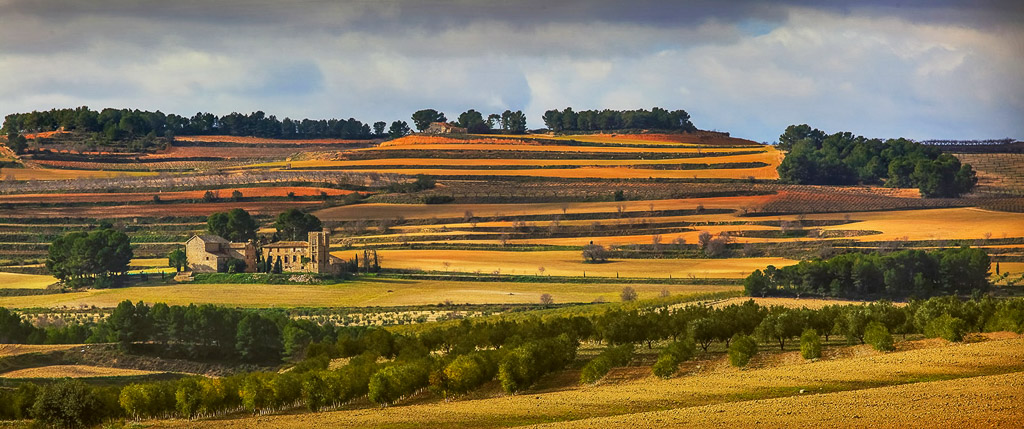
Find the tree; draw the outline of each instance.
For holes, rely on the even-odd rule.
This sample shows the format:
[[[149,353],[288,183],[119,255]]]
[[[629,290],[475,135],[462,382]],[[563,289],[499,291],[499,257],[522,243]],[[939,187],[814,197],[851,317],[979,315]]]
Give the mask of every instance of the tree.
[[[207,220],[207,230],[213,234],[234,242],[243,242],[255,239],[258,225],[248,212],[243,209],[237,208],[226,212],[212,213]]]
[[[776,340],[780,346],[780,350],[784,350],[786,340],[801,335],[803,328],[800,318],[795,311],[790,310],[780,307],[774,307],[762,321],[758,329],[765,340]]]
[[[274,224],[280,237],[284,240],[305,241],[308,237],[308,233],[322,230],[322,223],[317,217],[311,214],[304,213],[297,209],[291,209],[287,211],[279,214]]]
[[[16,132],[10,132],[7,137],[7,145],[14,153],[19,155],[24,153],[28,146],[26,138],[22,135]]]
[[[242,358],[250,362],[278,362],[283,348],[280,331],[274,322],[257,314],[250,314],[241,319],[237,327],[235,349]]]
[[[481,113],[473,109],[471,109],[459,115],[458,121],[459,126],[466,128],[469,133],[486,133],[491,131]]]
[[[236,189],[232,191],[232,200],[237,201],[235,202],[240,201],[243,199],[243,195],[241,191]]]
[[[521,111],[517,111],[505,110],[500,117],[501,127],[503,131],[514,134],[518,134],[525,133],[527,127],[525,114]]]
[[[375,137],[383,137],[385,130],[387,126],[387,123],[383,121],[378,121],[373,124],[373,133]]]
[[[394,139],[400,138],[405,136],[409,134],[411,130],[408,125],[405,121],[393,121],[389,129],[388,134],[389,138]]]
[[[638,298],[638,295],[634,288],[629,286],[625,286],[620,293],[620,297],[623,302],[627,302],[634,301]]]
[[[417,130],[421,132],[425,131],[431,123],[438,122],[446,122],[447,120],[444,114],[433,109],[425,109],[414,112],[412,116],[412,119]]]
[[[174,267],[176,270],[176,272],[181,272],[183,268],[187,268],[188,262],[186,253],[183,249],[179,248],[172,251],[168,254],[168,259],[169,267]]]
[[[79,380],[65,379],[43,387],[40,392],[32,409],[32,413],[36,420],[43,423],[59,427],[72,428],[92,426],[100,422],[102,416],[99,402],[90,386]]]
[[[124,274],[127,270],[133,254],[129,237],[123,232],[108,228],[104,228],[87,233],[83,232],[69,233],[56,239],[49,247],[46,267],[56,277],[64,282],[93,281],[111,276]]]
[[[231,258],[226,261],[225,265],[227,273],[233,274],[238,273],[242,273],[246,271],[247,265],[245,261],[237,258]]]
[[[606,249],[602,245],[594,244],[590,244],[583,247],[582,253],[585,262],[598,263],[607,261],[608,257]]]
[[[540,300],[541,304],[546,305],[550,305],[554,303],[553,298],[550,293],[545,293],[541,295]]]

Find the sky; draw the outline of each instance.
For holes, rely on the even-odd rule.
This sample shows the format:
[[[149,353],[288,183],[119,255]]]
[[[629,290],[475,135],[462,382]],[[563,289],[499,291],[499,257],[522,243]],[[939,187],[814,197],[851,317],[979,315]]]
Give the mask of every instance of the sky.
[[[774,142],[787,125],[806,123],[828,132],[848,131],[871,137],[904,137],[916,139],[1024,138],[1024,1],[875,0],[859,1],[734,1],[384,0],[340,1],[301,0],[0,0],[0,114],[78,106],[132,108],[182,114],[263,111],[281,118],[355,118],[365,122],[407,120],[415,110],[434,107],[453,119],[470,107],[486,114],[523,109],[531,128],[544,127],[540,116],[548,109],[630,109],[658,107],[687,110],[697,128],[722,131],[759,141]]]

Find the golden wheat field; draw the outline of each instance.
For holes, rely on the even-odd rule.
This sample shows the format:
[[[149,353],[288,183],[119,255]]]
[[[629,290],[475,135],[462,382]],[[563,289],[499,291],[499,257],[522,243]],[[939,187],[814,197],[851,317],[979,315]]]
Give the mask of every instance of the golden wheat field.
[[[149,371],[130,369],[114,368],[83,365],[53,365],[48,366],[29,368],[2,373],[0,373],[0,378],[74,378],[107,377],[136,376],[158,374],[163,373],[158,371]]]
[[[114,308],[123,300],[143,301],[151,304],[161,302],[171,305],[210,304],[241,307],[338,307],[424,305],[449,301],[460,304],[539,303],[541,294],[550,293],[557,303],[607,301],[618,301],[620,292],[627,284],[606,283],[590,284],[442,281],[387,279],[369,279],[329,285],[202,284],[183,284],[164,286],[131,287],[47,295],[0,297],[0,306],[11,308],[29,308],[38,307],[78,309],[95,307]],[[627,285],[634,288],[641,298],[655,298],[665,289],[672,295],[741,290],[739,286],[721,286],[701,285],[698,280],[693,285],[665,284],[641,284]]]
[[[550,152],[591,153],[674,153],[687,154],[711,152],[715,153],[728,152],[775,151],[770,147],[697,147],[650,147],[624,146],[581,146],[550,144],[540,144],[525,142],[489,143],[429,143],[407,144],[397,143],[393,141],[376,147],[353,149],[352,152],[384,150],[424,150],[444,151],[457,150]]]
[[[752,271],[769,265],[784,266],[794,264],[798,261],[781,258],[695,259],[653,259],[611,260],[605,263],[585,263],[580,251],[548,251],[516,252],[465,250],[382,250],[378,252],[382,268],[408,269],[433,271],[472,272],[529,275],[579,276],[598,277],[637,277],[682,279],[689,278],[744,278]],[[334,252],[335,256],[342,257],[349,256],[344,252]]]
[[[411,168],[381,168],[371,170],[378,173],[416,175],[421,174],[437,176],[505,176],[559,178],[625,179],[645,179],[649,178],[676,179],[778,179],[778,174],[774,166],[751,168],[731,168],[680,170],[661,170],[618,167],[586,167],[562,169],[558,168],[516,169],[479,169]],[[330,170],[354,173],[364,171],[363,169],[348,169],[341,168]]]
[[[549,203],[495,204],[450,204],[436,205],[414,204],[376,204],[372,203],[328,208],[313,213],[323,220],[345,220],[388,219],[400,216],[409,219],[450,218],[462,218],[467,211],[478,217],[491,217],[537,215],[557,215],[565,213],[609,213],[609,217],[614,217],[620,206],[623,211],[637,211],[691,209],[698,207],[734,209],[740,207],[762,204],[770,200],[770,195],[755,196],[646,200],[642,201]],[[714,215],[713,219],[732,219],[733,215]]]
[[[57,280],[51,276],[24,274],[0,272],[0,289],[12,288],[13,289],[44,289],[48,286],[57,282]]]
[[[1024,386],[1024,339],[1017,335],[989,334],[983,342],[953,344],[937,339],[898,344],[897,351],[883,354],[863,345],[829,350],[821,361],[805,361],[795,352],[759,354],[747,369],[736,369],[721,354],[701,357],[681,368],[675,377],[665,380],[652,376],[648,366],[634,366],[615,369],[595,385],[578,386],[579,371],[571,370],[555,375],[531,391],[508,397],[494,383],[462,400],[447,402],[429,399],[427,395],[415,396],[395,406],[380,408],[357,404],[339,411],[255,417],[215,421],[221,427],[400,427],[415,426],[484,427],[555,423],[583,427],[636,426],[661,427],[721,421],[745,425],[758,422],[761,414],[770,427],[772,422],[787,426],[787,408],[772,408],[774,404],[796,403],[805,421],[829,424],[823,416],[833,403],[847,406],[837,411],[845,423],[873,413],[898,418],[882,425],[904,427],[941,421],[934,416],[951,414],[950,421],[1020,422],[1024,412],[1019,406],[1019,389]],[[156,427],[195,427],[197,423],[178,420],[158,422]],[[916,401],[895,400],[901,392],[908,392]],[[733,408],[741,413],[736,417],[718,415]],[[921,410],[922,414],[904,414],[907,406]],[[715,411],[711,416],[703,415],[704,410]]]
[[[155,172],[100,171],[90,170],[50,169],[10,168],[0,168],[0,178],[15,180],[67,180],[83,178],[106,178],[138,176],[153,176],[159,174]]]
[[[799,308],[818,309],[832,305],[859,305],[869,303],[873,301],[858,301],[838,299],[796,298],[770,297],[735,297],[718,301],[714,303],[714,307],[724,307],[729,305],[740,304],[752,300],[759,305],[766,307],[779,306],[789,308]],[[902,302],[897,302],[893,305],[902,306],[906,304]]]
[[[697,157],[670,159],[638,160],[627,160],[547,159],[492,159],[488,158],[480,159],[410,158],[394,158],[342,161],[308,160],[256,164],[248,167],[276,167],[289,165],[293,168],[338,168],[360,166],[379,166],[383,168],[394,167],[451,165],[488,167],[499,166],[635,166],[640,167],[651,164],[723,164],[760,162],[772,164],[778,161],[778,155],[773,151],[765,151],[760,153],[720,156]]]
[[[36,345],[20,344],[0,344],[0,358],[36,353],[45,353],[57,351],[67,350],[83,346],[79,344]]]

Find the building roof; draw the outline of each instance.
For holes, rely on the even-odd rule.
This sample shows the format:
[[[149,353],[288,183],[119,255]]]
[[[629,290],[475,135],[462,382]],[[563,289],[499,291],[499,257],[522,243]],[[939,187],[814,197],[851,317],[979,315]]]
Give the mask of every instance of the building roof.
[[[309,242],[299,241],[280,241],[282,242],[277,242],[269,244],[262,246],[265,248],[282,248],[301,247],[305,247],[309,245]]]
[[[228,244],[229,241],[219,236],[213,235],[196,235],[192,238],[197,238],[204,242],[209,243],[213,243]]]

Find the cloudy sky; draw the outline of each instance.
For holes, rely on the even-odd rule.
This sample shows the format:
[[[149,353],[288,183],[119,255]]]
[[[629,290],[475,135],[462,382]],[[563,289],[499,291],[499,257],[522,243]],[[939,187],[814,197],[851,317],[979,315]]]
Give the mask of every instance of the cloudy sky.
[[[727,1],[395,0],[332,1],[304,0],[0,0],[0,114],[58,107],[127,107],[191,115],[200,110],[221,114],[259,110],[282,117],[353,117],[365,121],[406,119],[418,108],[438,108],[452,118],[470,107],[487,113],[523,109],[531,127],[542,127],[541,114],[550,108],[621,109],[660,107],[688,110],[698,128],[722,130],[760,141],[774,141],[788,124],[807,123],[827,131],[847,130],[872,137],[1024,139],[1024,1]]]

